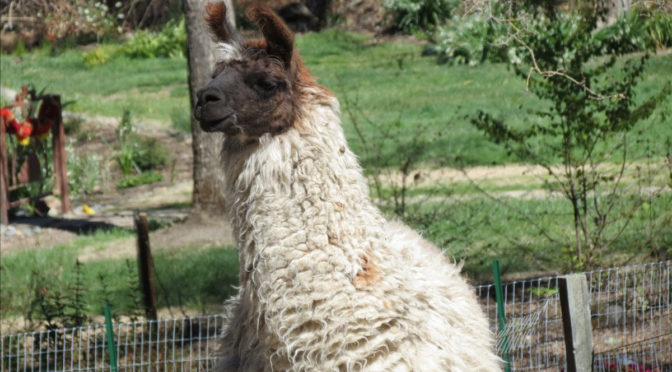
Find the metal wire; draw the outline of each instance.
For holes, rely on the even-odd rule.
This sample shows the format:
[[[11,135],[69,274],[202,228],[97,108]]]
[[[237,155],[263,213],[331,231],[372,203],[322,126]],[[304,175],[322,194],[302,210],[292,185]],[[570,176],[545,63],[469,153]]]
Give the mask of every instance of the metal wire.
[[[655,263],[586,272],[591,296],[591,312],[595,357],[594,370],[599,372],[618,371],[672,371],[672,260]],[[114,333],[119,371],[210,371],[214,369],[219,335],[223,332],[224,314],[206,316],[115,324]],[[507,322],[506,334],[508,338],[512,369],[516,371],[558,371],[565,367],[565,353],[560,303],[557,287],[559,277],[545,277],[502,284]],[[41,371],[110,371],[104,325],[92,325],[83,327],[4,335],[0,339],[0,372]],[[493,331],[497,332],[497,310],[493,285],[478,285],[475,289]]]
[[[654,263],[585,272],[591,297],[590,307],[595,360],[594,371],[672,371],[672,260]],[[558,277],[546,277],[527,280],[504,283],[504,296],[506,300],[507,336],[509,340],[509,352],[513,371],[557,371],[565,367],[565,350],[559,294],[557,289]],[[490,323],[493,332],[497,332],[496,324],[497,314],[493,284],[475,287]]]
[[[190,318],[149,321],[115,324],[114,335],[119,371],[208,371],[214,369],[218,339],[224,323],[224,318],[222,314]],[[2,361],[0,365],[0,372],[19,371],[101,371],[110,369],[104,324],[91,326],[7,335],[3,335],[0,342]]]

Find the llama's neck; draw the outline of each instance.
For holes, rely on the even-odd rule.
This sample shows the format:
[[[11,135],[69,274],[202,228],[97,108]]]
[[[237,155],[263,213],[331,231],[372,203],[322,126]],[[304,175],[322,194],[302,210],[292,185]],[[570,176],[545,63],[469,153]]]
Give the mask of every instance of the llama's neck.
[[[313,102],[303,113],[297,126],[280,135],[265,137],[251,144],[241,144],[240,139],[228,139],[225,146],[224,159],[226,165],[230,215],[240,252],[241,287],[249,280],[256,283],[272,279],[274,270],[287,270],[290,261],[308,257],[313,254],[329,256],[333,267],[309,268],[314,275],[316,270],[336,270],[353,279],[361,268],[362,258],[374,255],[375,244],[363,240],[379,237],[383,221],[369,199],[367,185],[355,156],[348,147],[340,123],[338,103],[334,97]]]

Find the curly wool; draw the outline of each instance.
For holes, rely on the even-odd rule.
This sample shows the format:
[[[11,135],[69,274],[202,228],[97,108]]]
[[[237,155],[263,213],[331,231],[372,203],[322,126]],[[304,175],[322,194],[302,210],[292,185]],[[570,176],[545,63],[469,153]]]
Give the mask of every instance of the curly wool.
[[[355,156],[348,147],[341,127],[338,101],[333,96],[316,87],[305,87],[306,100],[300,108],[299,123],[283,134],[263,137],[255,142],[240,138],[227,138],[224,149],[230,216],[236,235],[240,264],[240,292],[229,304],[230,320],[224,337],[223,360],[218,371],[499,371],[499,361],[492,351],[492,337],[473,290],[459,274],[460,268],[449,261],[440,250],[401,223],[386,221],[370,200],[367,186]]]

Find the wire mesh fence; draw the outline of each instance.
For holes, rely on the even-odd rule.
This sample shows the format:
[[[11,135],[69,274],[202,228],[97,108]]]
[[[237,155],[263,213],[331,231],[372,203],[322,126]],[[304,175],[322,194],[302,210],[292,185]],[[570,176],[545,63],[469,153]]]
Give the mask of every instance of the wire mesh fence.
[[[594,371],[648,371],[653,372],[672,371],[672,260],[656,263],[586,272],[591,296],[591,313],[595,354]],[[565,350],[557,276],[528,280],[510,282],[503,285],[507,326],[504,332],[497,332],[497,310],[494,285],[480,285],[475,289],[496,336],[499,353],[507,344],[513,371],[559,371],[565,367]],[[189,318],[115,324],[113,328],[119,371],[211,371],[215,365],[218,340],[225,322],[223,314]],[[5,335],[0,338],[1,371],[96,371],[111,370],[105,328],[102,324],[84,327]]]
[[[672,371],[672,261],[661,262],[586,272],[591,298],[591,317],[595,358],[594,371]],[[477,286],[476,290],[493,330],[497,335],[497,344],[500,354],[506,341],[513,371],[557,371],[565,367],[565,350],[561,308],[558,287],[558,277],[547,277],[528,280],[503,283],[503,293],[507,323],[505,331],[497,332],[497,311],[494,285]]]
[[[672,371],[672,308],[670,307],[672,299],[672,261],[623,268],[602,270],[586,273],[591,294],[591,315],[596,362],[595,370],[600,371],[624,370],[629,371]]]
[[[512,370],[521,371],[557,371],[564,365],[565,347],[557,277],[542,278],[504,283],[502,293],[505,305],[504,310],[506,317],[506,329],[500,333],[497,328],[497,310],[495,294],[495,288],[493,284],[477,286],[476,291],[493,331],[497,336],[497,351],[501,356],[507,343]]]
[[[224,323],[224,315],[211,315],[192,318],[174,319],[116,324],[113,328],[118,366],[118,371],[213,371],[216,360],[217,341]],[[84,327],[43,331],[3,336],[0,345],[2,356],[0,371],[111,371],[105,325],[93,325]]]

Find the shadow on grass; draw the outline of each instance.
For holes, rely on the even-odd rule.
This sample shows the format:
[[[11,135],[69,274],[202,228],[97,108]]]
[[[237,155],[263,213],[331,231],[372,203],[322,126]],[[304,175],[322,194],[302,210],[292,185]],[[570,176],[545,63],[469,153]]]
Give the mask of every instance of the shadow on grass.
[[[41,228],[48,228],[57,229],[74,233],[78,235],[90,235],[99,232],[105,232],[115,230],[124,230],[125,228],[114,224],[103,221],[98,221],[87,219],[72,219],[49,217],[18,217],[12,219],[10,223],[19,224],[23,224],[35,226],[39,226]]]

